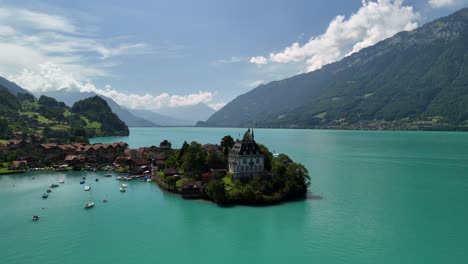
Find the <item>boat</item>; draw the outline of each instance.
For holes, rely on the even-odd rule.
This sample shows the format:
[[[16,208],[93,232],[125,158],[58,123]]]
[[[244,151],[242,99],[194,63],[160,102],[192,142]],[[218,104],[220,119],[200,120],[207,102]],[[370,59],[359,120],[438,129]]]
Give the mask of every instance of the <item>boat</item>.
[[[42,198],[46,199],[47,197],[48,199],[49,194],[48,193],[44,193],[42,196]]]
[[[92,188],[88,185],[84,187],[85,192],[86,191],[88,191]]]
[[[80,180],[80,184],[84,184],[85,182],[83,179],[81,182]]]
[[[112,177],[112,174],[111,173],[107,173],[106,175],[105,173],[105,177]]]
[[[153,180],[149,179],[146,179],[146,182],[151,182]]]
[[[126,189],[122,187],[120,188],[120,192],[126,192]]]
[[[32,218],[33,221],[35,221],[39,220],[40,217],[38,215],[34,215]]]
[[[119,176],[115,179],[119,180],[123,180],[123,177],[121,176]]]
[[[85,190],[88,190],[89,192],[89,202],[86,203],[84,207],[86,209],[90,208],[94,206],[94,201],[93,203],[92,198],[91,187],[89,186],[85,186]]]
[[[59,185],[54,183],[55,184],[51,184],[50,187],[53,188],[59,187]]]
[[[100,180],[97,178],[94,180],[97,182]]]
[[[47,189],[46,191],[47,193],[51,193],[52,190],[51,189]]]
[[[105,199],[104,198],[103,203],[105,203],[109,202],[109,201]]]
[[[123,188],[127,188],[129,186],[126,184],[121,184],[122,189]]]
[[[64,183],[66,181],[64,179],[60,179],[59,182],[60,183]]]

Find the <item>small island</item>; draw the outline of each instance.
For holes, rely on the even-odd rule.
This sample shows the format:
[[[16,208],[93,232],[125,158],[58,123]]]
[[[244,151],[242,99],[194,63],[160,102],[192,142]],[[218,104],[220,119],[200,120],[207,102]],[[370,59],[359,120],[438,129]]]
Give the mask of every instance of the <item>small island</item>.
[[[307,169],[302,165],[293,161],[286,154],[273,155],[266,146],[256,143],[253,130],[248,129],[241,140],[234,141],[232,137],[228,135],[222,138],[220,145],[207,144],[202,145],[197,142],[184,143],[181,149],[175,151],[158,170],[154,170],[153,175],[156,182],[163,188],[169,191],[181,194],[185,198],[200,198],[212,201],[218,204],[225,205],[243,204],[248,205],[260,205],[273,204],[290,200],[305,199],[310,181]]]

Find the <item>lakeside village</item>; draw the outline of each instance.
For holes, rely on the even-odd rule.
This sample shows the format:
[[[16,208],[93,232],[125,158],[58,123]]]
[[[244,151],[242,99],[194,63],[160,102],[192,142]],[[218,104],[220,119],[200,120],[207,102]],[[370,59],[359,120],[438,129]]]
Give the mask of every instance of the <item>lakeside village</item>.
[[[160,187],[168,191],[180,194],[185,198],[199,198],[209,200],[219,204],[272,204],[288,200],[305,199],[310,181],[307,169],[302,165],[293,161],[285,154],[273,155],[266,146],[256,143],[253,130],[248,129],[241,140],[235,140],[229,135],[222,138],[220,144],[207,144],[203,145],[194,141],[190,143],[185,142],[180,149],[173,149],[171,143],[165,139],[158,146],[154,146],[135,149],[128,148],[128,144],[123,142],[108,144],[90,144],[80,143],[60,144],[52,143],[40,144],[32,138],[10,140],[6,145],[0,145],[0,152],[2,157],[17,158],[9,162],[2,163],[2,171],[8,173],[15,173],[46,169],[53,170],[110,170],[123,175],[116,178],[120,180],[130,180],[145,177],[158,183]]]

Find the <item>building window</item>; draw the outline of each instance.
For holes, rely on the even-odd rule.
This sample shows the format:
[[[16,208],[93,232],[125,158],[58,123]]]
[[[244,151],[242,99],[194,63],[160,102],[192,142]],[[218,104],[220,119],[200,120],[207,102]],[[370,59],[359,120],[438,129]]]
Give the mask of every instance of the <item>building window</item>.
[[[244,158],[243,160],[243,164],[247,164],[247,159]]]
[[[259,159],[257,156],[256,161],[257,164],[260,163],[260,157]]]

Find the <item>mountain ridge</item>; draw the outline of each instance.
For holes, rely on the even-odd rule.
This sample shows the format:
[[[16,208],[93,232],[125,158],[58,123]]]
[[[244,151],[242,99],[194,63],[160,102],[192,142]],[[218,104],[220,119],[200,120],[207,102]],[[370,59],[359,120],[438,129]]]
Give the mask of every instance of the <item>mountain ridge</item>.
[[[197,126],[244,126],[301,128],[402,129],[455,129],[468,126],[467,90],[468,66],[464,62],[468,59],[467,47],[468,9],[465,8],[449,16],[432,21],[412,31],[401,32],[370,47],[366,48],[339,61],[325,66],[319,70],[262,85],[245,94],[239,96],[210,117],[206,122],[200,122]]]

